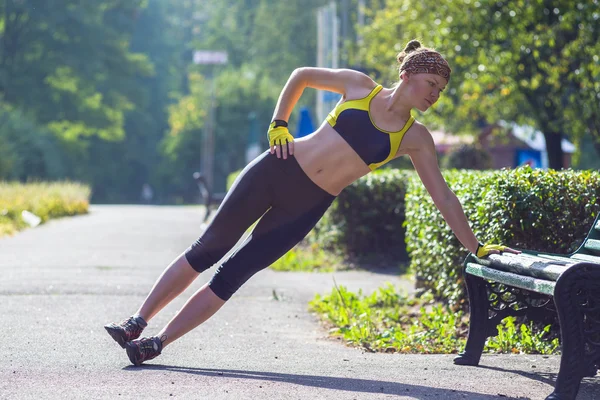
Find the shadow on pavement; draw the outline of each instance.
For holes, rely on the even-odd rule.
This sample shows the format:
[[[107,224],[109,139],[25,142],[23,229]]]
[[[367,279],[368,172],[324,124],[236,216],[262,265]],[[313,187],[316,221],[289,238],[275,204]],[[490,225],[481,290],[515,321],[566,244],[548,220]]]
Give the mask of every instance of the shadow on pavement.
[[[544,383],[549,385],[555,387],[557,377],[559,373],[537,372],[528,372],[520,370],[507,369],[485,365],[480,365],[475,368],[482,368],[502,372],[508,372],[520,375],[524,377]],[[593,393],[593,391],[600,391],[600,386],[595,382],[590,382],[589,377],[583,379],[580,385],[579,394],[586,392]],[[593,379],[598,379],[596,378],[590,378]]]
[[[394,382],[373,380],[320,376],[289,374],[270,372],[201,368],[193,368],[152,364],[139,367],[129,366],[122,369],[129,371],[157,370],[186,373],[211,377],[221,377],[239,379],[248,379],[278,382],[283,382],[326,389],[372,393],[380,393],[409,396],[418,399],[428,399],[435,397],[446,399],[476,399],[480,400],[503,399],[514,399],[527,400],[527,397],[509,397],[501,394],[493,395],[449,389],[432,388],[427,386],[406,384]]]

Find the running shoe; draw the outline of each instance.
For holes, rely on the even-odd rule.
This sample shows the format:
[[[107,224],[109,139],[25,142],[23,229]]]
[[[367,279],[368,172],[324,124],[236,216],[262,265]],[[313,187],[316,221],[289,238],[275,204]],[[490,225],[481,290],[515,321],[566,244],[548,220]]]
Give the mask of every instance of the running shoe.
[[[139,366],[144,362],[152,359],[161,354],[163,344],[159,337],[144,337],[144,338],[127,342],[126,347],[127,354],[132,364]]]
[[[136,317],[132,316],[124,320],[118,324],[112,323],[104,326],[107,331],[114,340],[123,348],[125,348],[125,344],[128,342],[138,338],[147,324],[142,317],[138,316]]]

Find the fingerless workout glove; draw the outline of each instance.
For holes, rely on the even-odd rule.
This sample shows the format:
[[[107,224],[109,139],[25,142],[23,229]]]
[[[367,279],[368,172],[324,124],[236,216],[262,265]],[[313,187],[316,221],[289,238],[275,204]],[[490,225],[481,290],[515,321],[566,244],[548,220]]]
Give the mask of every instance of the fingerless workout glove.
[[[490,252],[490,250],[494,250],[503,251],[506,249],[506,246],[499,245],[489,244],[482,245],[480,242],[476,251],[476,256],[480,258],[487,256]]]
[[[269,129],[267,133],[270,147],[277,145],[285,145],[286,143],[290,143],[294,141],[294,137],[290,134],[285,121],[275,120],[270,125]]]

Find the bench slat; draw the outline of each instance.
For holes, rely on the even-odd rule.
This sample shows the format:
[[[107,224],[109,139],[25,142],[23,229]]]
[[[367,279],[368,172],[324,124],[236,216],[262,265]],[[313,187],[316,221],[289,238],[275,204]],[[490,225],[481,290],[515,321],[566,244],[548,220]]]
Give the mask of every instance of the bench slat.
[[[600,218],[595,225],[595,230],[600,232]]]
[[[577,253],[571,256],[572,259],[576,259],[581,261],[585,261],[595,263],[600,265],[600,257],[586,254]]]
[[[466,267],[466,272],[472,275],[491,280],[511,286],[546,294],[553,295],[554,293],[555,282],[546,280],[539,279],[527,276],[523,276],[486,267],[476,263],[467,262]]]
[[[488,256],[487,259],[478,259],[477,263],[488,267],[509,272],[552,281],[556,281],[565,270],[579,261],[568,259],[562,260],[543,258],[527,253],[517,254],[503,253],[505,254],[493,254]]]
[[[550,259],[560,261],[567,263],[574,263],[573,258],[559,255],[551,254],[535,254],[537,257]]]
[[[585,241],[584,247],[585,249],[590,251],[596,254],[600,255],[600,240],[589,239]]]
[[[595,263],[600,265],[600,257],[586,254],[575,253],[569,257],[551,254],[545,254],[542,253],[538,254],[534,254],[538,257],[542,258],[546,258],[555,260],[560,261],[573,263],[577,261],[585,261]]]
[[[509,253],[505,253],[506,256],[526,259],[530,261],[542,261],[551,264],[559,265],[564,266],[569,265],[575,263],[571,258],[556,254],[534,253],[523,252],[523,253],[517,255],[513,255]]]

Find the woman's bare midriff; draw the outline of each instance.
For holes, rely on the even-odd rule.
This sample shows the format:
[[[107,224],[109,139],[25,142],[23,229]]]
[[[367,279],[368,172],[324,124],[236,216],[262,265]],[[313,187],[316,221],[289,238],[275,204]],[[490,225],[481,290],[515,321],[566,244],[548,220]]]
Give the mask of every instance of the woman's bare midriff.
[[[326,121],[313,134],[295,140],[294,155],[301,168],[314,183],[329,193],[336,196],[347,186],[359,178],[369,173],[371,170],[350,146]]]

